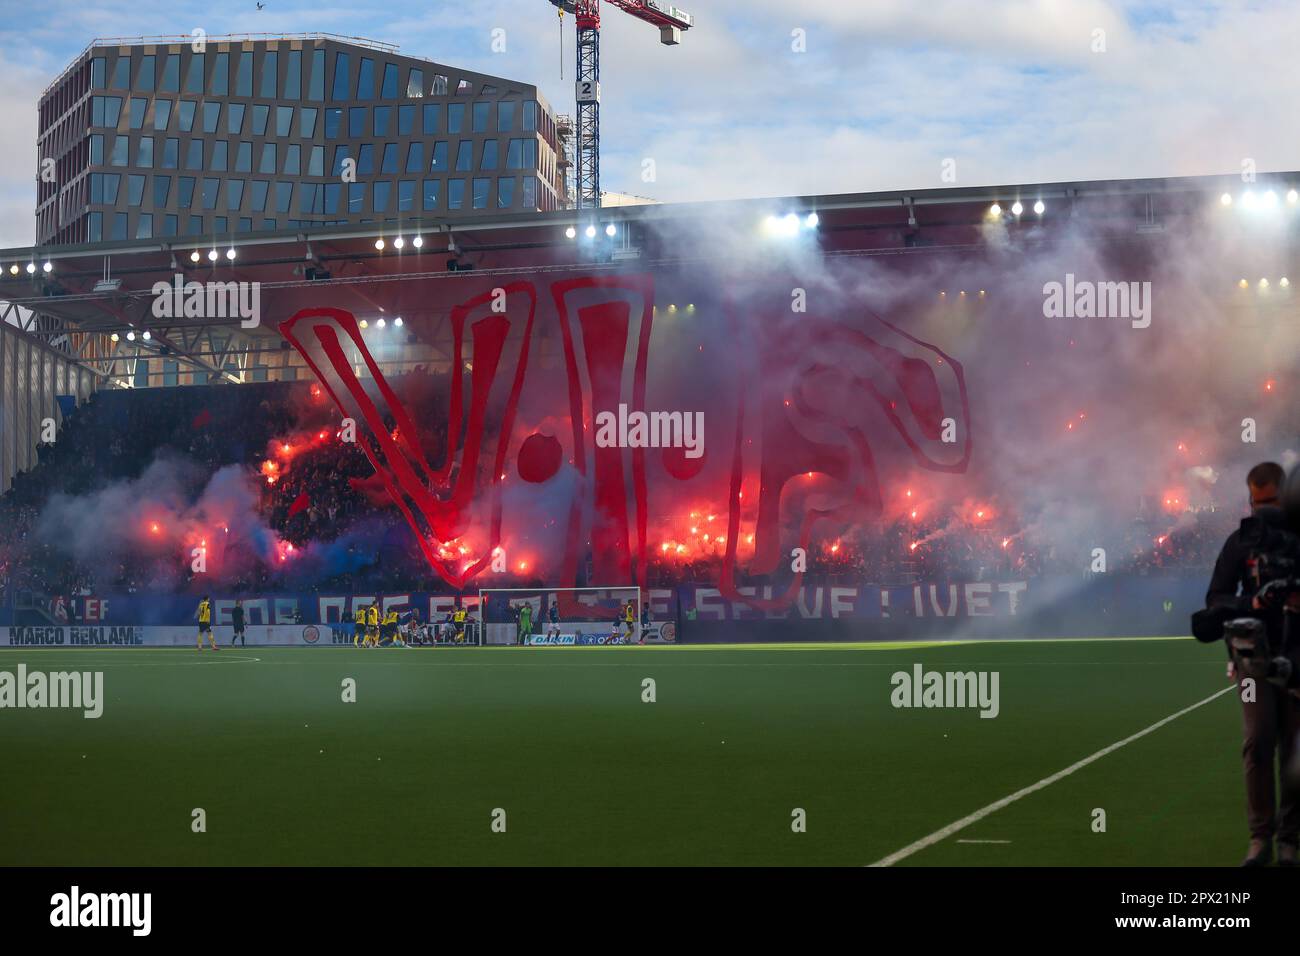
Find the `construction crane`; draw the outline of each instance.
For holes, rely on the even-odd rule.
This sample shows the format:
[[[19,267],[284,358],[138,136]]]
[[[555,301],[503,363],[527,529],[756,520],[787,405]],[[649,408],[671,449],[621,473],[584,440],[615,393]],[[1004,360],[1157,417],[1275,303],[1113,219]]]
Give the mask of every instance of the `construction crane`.
[[[575,15],[577,42],[576,48],[577,66],[576,99],[578,114],[576,127],[577,209],[598,209],[601,205],[600,170],[600,64],[599,47],[601,0],[548,0],[558,9],[561,19],[566,12]],[[604,0],[609,4],[643,21],[659,27],[661,44],[672,46],[679,44],[683,32],[695,25],[693,16],[661,0]]]

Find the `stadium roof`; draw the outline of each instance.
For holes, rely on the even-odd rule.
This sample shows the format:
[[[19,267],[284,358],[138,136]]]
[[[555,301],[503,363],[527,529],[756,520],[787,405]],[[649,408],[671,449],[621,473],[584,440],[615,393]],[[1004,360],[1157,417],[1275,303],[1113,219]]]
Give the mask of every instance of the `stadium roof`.
[[[378,314],[380,297],[392,314],[444,314],[464,296],[461,280],[488,273],[570,269],[642,269],[689,260],[707,263],[708,229],[752,228],[757,236],[765,221],[818,214],[817,241],[825,254],[836,256],[900,255],[980,247],[994,203],[1007,227],[1029,241],[1052,241],[1067,226],[1121,239],[1191,227],[1225,196],[1276,203],[1300,223],[1300,172],[1265,174],[1248,187],[1236,176],[1023,184],[619,207],[585,212],[571,210],[460,221],[417,217],[381,223],[237,234],[214,245],[211,237],[181,237],[0,250],[0,300],[47,317],[44,328],[28,321],[28,330],[48,336],[71,331],[108,334],[151,325],[156,343],[168,342],[169,353],[184,359],[202,332],[221,327],[238,330],[238,318],[169,321],[165,330],[149,314],[155,282],[172,283],[177,272],[196,280],[260,282],[264,322],[246,335],[279,347],[278,322],[304,307],[320,305],[322,288],[328,288],[330,304],[362,314]],[[667,236],[687,234],[697,238],[692,252],[681,252]],[[215,362],[189,363],[221,375],[220,355]],[[472,266],[472,271],[451,271],[452,264]],[[604,235],[607,224],[616,227],[612,240]],[[586,234],[598,224],[594,241]]]

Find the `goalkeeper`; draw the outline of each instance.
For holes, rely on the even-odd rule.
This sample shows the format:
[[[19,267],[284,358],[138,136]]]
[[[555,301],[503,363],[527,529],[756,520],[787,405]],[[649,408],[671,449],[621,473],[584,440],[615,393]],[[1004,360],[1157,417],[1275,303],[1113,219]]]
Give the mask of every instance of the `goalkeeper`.
[[[533,611],[531,603],[525,603],[519,609],[517,643],[521,645],[526,644],[529,637],[531,636],[533,627]]]

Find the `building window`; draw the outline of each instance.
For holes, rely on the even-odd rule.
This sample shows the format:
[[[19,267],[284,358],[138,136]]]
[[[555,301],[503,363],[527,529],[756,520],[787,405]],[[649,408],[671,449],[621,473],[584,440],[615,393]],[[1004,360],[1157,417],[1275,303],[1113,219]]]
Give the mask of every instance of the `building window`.
[[[522,130],[525,132],[535,132],[537,127],[536,117],[538,104],[534,101],[526,101],[523,103],[522,120]]]
[[[159,89],[163,92],[170,92],[175,93],[179,92],[179,54],[168,54],[165,59],[162,79]]]
[[[456,91],[456,95],[461,95],[468,96],[473,94],[473,86],[471,82],[463,78],[458,81]]]
[[[269,185],[269,181],[254,180],[251,184],[251,193],[250,198],[251,202],[250,211],[264,212]]]
[[[348,183],[348,214],[354,215],[366,212],[366,183]]]
[[[452,179],[448,181],[448,209],[463,209],[465,189],[465,179]]]
[[[498,181],[498,208],[509,208],[513,206],[515,181],[514,177],[501,177]]]
[[[171,178],[168,176],[155,176],[153,179],[153,204],[155,208],[162,208],[167,206],[168,202]]]
[[[216,208],[217,197],[220,184],[220,179],[213,177],[209,178],[204,178],[202,186],[202,205],[204,210],[212,210]]]
[[[138,216],[135,238],[140,239],[147,239],[152,238],[153,232],[152,228],[153,218],[152,214],[147,213],[143,213]]]
[[[393,173],[397,172],[396,143],[386,143],[384,148],[380,171],[382,173]]]
[[[372,58],[360,58],[356,98],[360,100],[374,99],[374,66]]]
[[[213,171],[226,171],[228,163],[228,142],[225,140],[218,140],[214,142],[209,169]]]
[[[203,170],[203,159],[204,141],[200,139],[192,139],[187,148],[187,155],[185,168],[189,170]]]
[[[378,181],[374,183],[374,212],[383,212],[387,211],[389,196],[391,189],[391,183],[387,181]]]
[[[458,135],[463,132],[465,112],[465,104],[449,104],[448,109],[448,133],[454,135]]]
[[[438,203],[440,180],[432,179],[425,179],[423,182],[423,195],[422,208],[426,211],[436,210],[438,207]]]
[[[334,75],[331,98],[337,101],[343,101],[349,98],[348,92],[349,86],[348,80],[349,74],[349,55],[345,52],[337,52],[335,59]]]
[[[149,376],[149,362],[147,358],[137,357],[135,363],[133,378],[133,386],[139,388],[147,388]]]
[[[102,241],[103,216],[102,212],[94,211],[89,213],[87,220],[87,242],[93,242]],[[98,85],[102,85],[102,81]]]
[[[106,205],[115,205],[117,201],[120,186],[121,174],[104,174],[104,200]]]
[[[166,237],[176,237],[178,230],[178,216],[174,214],[166,214],[164,218],[164,225],[162,235]]]
[[[277,97],[278,51],[266,51],[263,58],[260,96],[271,100]]]
[[[106,73],[106,62],[104,57],[97,57],[91,59],[91,85],[95,88],[103,88],[105,85]]]
[[[444,172],[448,170],[448,143],[445,141],[437,141],[434,146],[432,159],[430,167],[430,172]]]
[[[200,235],[203,231],[203,218],[199,215],[192,215],[188,218],[186,230],[186,235]]]
[[[348,144],[341,144],[335,148],[333,164],[331,174],[333,176],[341,176],[343,171],[343,162],[350,156],[350,152]]]
[[[210,92],[214,95],[225,96],[229,94],[229,61],[230,53],[220,52],[216,54],[212,76]]]
[[[398,94],[397,88],[398,84],[398,69],[394,64],[388,63],[384,67],[384,73],[381,92],[381,99],[396,99]]]
[[[136,166],[146,168],[152,168],[153,164],[154,144],[154,139],[151,137],[141,137],[139,143]]]
[[[203,127],[202,131],[206,133],[216,133],[218,128],[221,105],[219,102],[205,101],[203,105]]]
[[[290,144],[286,149],[286,157],[283,172],[289,175],[296,175],[300,174],[301,159],[301,147],[297,144]]]
[[[422,172],[424,169],[424,145],[422,141],[417,140],[410,143],[408,150],[408,154],[405,169],[406,172]]]
[[[480,170],[496,170],[498,167],[499,140],[484,140],[480,165]]]
[[[449,78],[441,74],[434,74],[430,96],[446,96],[449,92]]]
[[[305,107],[300,110],[299,135],[303,138],[310,138],[314,136],[315,127],[318,111],[316,108]]]
[[[179,131],[186,132],[192,132],[197,104],[193,101],[181,100],[178,105],[178,119]]]
[[[343,112],[341,108],[328,108],[325,112],[325,123],[324,130],[326,139],[333,139],[338,138],[341,124],[342,114]]]
[[[235,171],[240,172],[250,172],[252,164],[251,153],[252,147],[252,143],[247,141],[243,141],[238,144],[235,166]]]
[[[477,102],[473,104],[472,124],[474,133],[484,133],[488,131],[489,116],[490,110],[490,103],[486,102]]]
[[[137,130],[141,129],[144,123],[145,115],[148,102],[147,98],[131,97],[129,105],[129,125],[130,129]]]
[[[101,134],[92,134],[89,140],[89,163],[92,165],[102,165],[104,161],[104,136]]]
[[[374,170],[374,163],[373,159],[374,151],[374,144],[367,143],[360,146],[356,173],[364,175],[373,174]]]
[[[515,102],[506,100],[498,103],[498,115],[497,132],[513,132],[514,120]]]
[[[523,208],[531,211],[537,209],[537,195],[536,191],[537,181],[535,177],[526,175],[523,179],[522,204]]]
[[[439,132],[441,108],[439,104],[432,103],[423,105],[423,136],[435,135]]]
[[[373,135],[377,137],[387,136],[388,132],[391,115],[391,107],[385,106],[379,106],[374,109]]]
[[[137,83],[134,88],[141,91],[152,92],[155,88],[155,65],[156,57],[152,55],[143,55],[141,59],[141,66],[137,78]]]
[[[458,145],[458,152],[455,169],[459,172],[464,171],[471,171],[473,168],[473,142],[468,140],[463,140]]]
[[[124,212],[120,213],[115,213],[113,218],[110,240],[124,240],[127,238],[128,218],[128,214]]]
[[[398,211],[413,211],[415,208],[415,186],[416,184],[414,180],[399,181],[399,190]]]
[[[276,154],[276,144],[272,143],[265,143],[263,146],[258,169],[259,173],[264,173],[273,174],[277,171]]]
[[[253,109],[253,135],[258,136],[265,136],[269,118],[269,106],[264,104],[256,104]]]
[[[179,138],[167,138],[164,143],[164,151],[162,157],[161,167],[165,169],[174,169],[178,168],[179,156]]]
[[[227,208],[231,211],[238,211],[242,204],[244,181],[240,179],[232,179],[227,181]]]
[[[367,107],[350,107],[348,111],[348,135],[352,138],[359,138],[365,136],[365,125],[366,121]]]
[[[289,51],[284,84],[284,99],[301,99],[301,88],[302,56],[301,51]]]
[[[415,105],[404,105],[398,107],[398,136],[410,136],[413,132],[415,109]]]
[[[288,213],[290,210],[292,195],[293,184],[290,182],[276,182],[276,211],[279,213]]]
[[[154,129],[157,131],[166,131],[169,125],[170,118],[172,107],[172,101],[163,99],[159,99],[154,101]]]
[[[252,79],[253,55],[251,51],[240,52],[237,70],[235,95],[241,97],[252,97]]]
[[[311,176],[324,176],[324,171],[323,167],[324,161],[324,147],[320,145],[313,145],[311,149],[307,174]]]
[[[240,103],[229,103],[227,111],[227,132],[233,135],[237,135],[241,133],[246,108],[244,104]]]
[[[339,207],[341,192],[341,183],[328,183],[324,185],[324,212],[328,215],[337,215],[339,211]]]
[[[129,73],[130,69],[131,58],[129,54],[126,55],[120,55],[115,62],[113,81],[112,88],[117,89],[130,89]],[[114,224],[114,231],[116,231],[116,224]],[[124,234],[121,238],[125,238]]]
[[[473,209],[487,209],[491,182],[490,178],[475,178],[472,183],[473,195]]]
[[[406,93],[406,98],[422,98],[424,94],[423,91],[423,69],[413,68],[409,71]]]
[[[312,101],[322,101],[324,97],[324,92],[326,61],[325,50],[319,49],[312,52],[312,65],[308,99]]]
[[[204,53],[192,53],[188,64],[185,83],[185,93],[201,95],[203,90]]]
[[[293,107],[285,106],[277,106],[276,111],[276,130],[275,135],[279,137],[289,137],[292,132]]]
[[[129,137],[125,135],[120,135],[115,138],[112,151],[111,162],[112,166],[126,167],[128,164]]]
[[[145,182],[145,176],[132,174],[127,176],[128,182],[128,206],[134,208],[140,206],[142,201]]]
[[[92,173],[90,176],[90,203],[103,203],[103,178],[104,174],[98,173]]]
[[[189,209],[192,203],[195,181],[194,177],[179,177],[178,182],[178,208],[183,209]]]

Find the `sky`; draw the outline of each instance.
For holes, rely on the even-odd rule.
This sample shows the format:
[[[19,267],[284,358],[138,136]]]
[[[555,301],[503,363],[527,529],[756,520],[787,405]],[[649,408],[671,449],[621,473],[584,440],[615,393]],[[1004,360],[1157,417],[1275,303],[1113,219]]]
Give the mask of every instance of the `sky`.
[[[1261,172],[1300,169],[1300,125],[1292,121],[1300,94],[1300,3],[1288,0],[969,0],[678,0],[697,20],[678,48],[661,46],[656,29],[606,5],[602,35],[602,187],[666,202],[1010,183],[1237,173],[1247,161]],[[27,246],[34,240],[36,104],[43,89],[95,38],[145,35],[325,32],[397,43],[401,52],[538,85],[557,111],[573,113],[573,17],[561,23],[547,0],[388,0],[384,3],[280,0],[198,3],[191,0],[43,0],[37,16],[27,2],[0,0],[0,131],[0,247]]]

